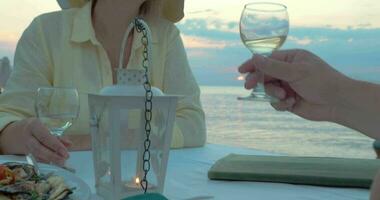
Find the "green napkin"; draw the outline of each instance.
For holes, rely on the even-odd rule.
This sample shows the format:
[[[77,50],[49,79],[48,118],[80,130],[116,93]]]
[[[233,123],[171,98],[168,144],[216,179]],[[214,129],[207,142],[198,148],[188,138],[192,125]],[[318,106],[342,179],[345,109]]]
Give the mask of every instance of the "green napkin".
[[[357,159],[335,158],[303,157],[271,156],[264,156],[244,155],[230,154],[216,162],[211,168],[208,173],[209,179],[216,180],[230,180],[251,181],[274,182],[323,186],[342,187],[348,187],[369,188],[373,179],[380,167],[380,160],[370,159]]]
[[[157,193],[147,193],[149,194],[145,194],[129,197],[122,200],[169,200],[162,195]]]

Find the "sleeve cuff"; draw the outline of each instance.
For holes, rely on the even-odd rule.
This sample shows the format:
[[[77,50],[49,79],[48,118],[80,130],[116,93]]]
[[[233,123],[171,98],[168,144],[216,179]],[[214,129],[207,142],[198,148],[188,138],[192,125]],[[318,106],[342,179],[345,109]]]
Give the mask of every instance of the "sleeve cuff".
[[[0,117],[0,134],[6,126],[11,123],[17,121],[22,120],[22,118],[15,116],[7,116],[3,117]]]

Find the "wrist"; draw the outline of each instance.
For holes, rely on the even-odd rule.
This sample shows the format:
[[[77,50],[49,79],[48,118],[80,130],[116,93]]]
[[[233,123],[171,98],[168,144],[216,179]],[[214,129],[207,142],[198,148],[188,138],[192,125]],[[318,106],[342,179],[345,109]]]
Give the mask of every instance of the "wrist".
[[[7,140],[8,134],[13,133],[11,132],[16,132],[14,131],[13,130],[16,121],[12,121],[14,122],[11,122],[5,125],[3,129],[0,132],[0,154],[3,154],[7,152],[5,151],[4,150],[4,145],[7,143],[3,141],[6,140]]]
[[[342,121],[345,121],[345,118],[349,110],[353,108],[352,101],[355,101],[352,97],[357,95],[356,90],[355,92],[358,82],[358,81],[344,75],[342,75],[336,79],[336,85],[335,94],[332,94],[333,98],[332,102],[331,103],[331,117],[329,121],[334,122],[342,125]]]
[[[376,138],[380,138],[379,133],[380,127],[379,129],[378,123],[380,119],[379,112],[380,114],[380,107],[378,106],[380,101],[380,85],[358,80],[355,80],[347,77],[339,81],[339,86],[335,96],[336,96],[335,102],[333,108],[331,121],[339,124],[356,130],[370,137]]]

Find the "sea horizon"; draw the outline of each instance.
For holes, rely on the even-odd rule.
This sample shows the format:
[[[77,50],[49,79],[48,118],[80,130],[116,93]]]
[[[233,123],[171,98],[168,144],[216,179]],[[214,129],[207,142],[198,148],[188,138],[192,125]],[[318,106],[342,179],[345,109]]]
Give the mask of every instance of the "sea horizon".
[[[245,89],[241,86],[201,86],[201,100],[206,116],[208,142],[218,144],[241,147],[251,148],[277,154],[297,156],[328,157],[361,158],[375,158],[375,154],[372,146],[374,140],[358,132],[340,125],[328,122],[314,122],[306,120],[287,112],[281,112],[275,111],[267,102],[238,101],[236,97],[248,95],[250,91]]]

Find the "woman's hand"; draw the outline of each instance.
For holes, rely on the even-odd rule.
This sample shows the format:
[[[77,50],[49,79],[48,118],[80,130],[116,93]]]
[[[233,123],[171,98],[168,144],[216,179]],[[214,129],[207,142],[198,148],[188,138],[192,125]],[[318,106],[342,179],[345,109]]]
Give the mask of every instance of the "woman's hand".
[[[40,161],[47,163],[54,163],[60,165],[64,165],[65,160],[68,159],[69,155],[67,149],[67,147],[71,145],[71,142],[67,140],[62,138],[58,138],[50,134],[49,130],[37,119],[33,118],[29,118],[21,121],[14,122],[8,125],[2,132],[0,136],[0,146],[2,154],[26,154],[31,153]]]
[[[348,78],[331,67],[325,62],[317,56],[305,50],[287,50],[274,52],[270,58],[266,58],[257,54],[251,59],[244,63],[238,70],[242,73],[250,73],[246,78],[245,88],[250,89],[256,86],[258,79],[255,73],[257,69],[265,75],[265,87],[267,94],[281,100],[276,103],[272,103],[273,107],[278,110],[283,111],[287,110],[307,119],[320,121],[324,120],[329,121],[333,120],[338,94],[341,89],[341,85],[346,83]]]

